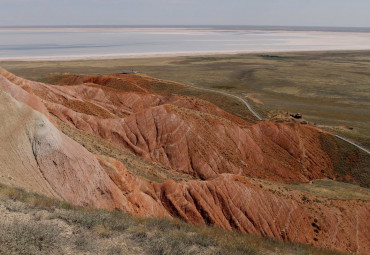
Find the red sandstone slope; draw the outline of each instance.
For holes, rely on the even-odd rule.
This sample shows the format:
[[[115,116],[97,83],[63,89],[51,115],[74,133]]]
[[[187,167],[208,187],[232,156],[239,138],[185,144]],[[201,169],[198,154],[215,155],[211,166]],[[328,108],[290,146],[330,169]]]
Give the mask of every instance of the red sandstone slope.
[[[245,122],[204,101],[177,96],[165,97],[149,93],[121,92],[90,85],[65,86],[54,86],[23,80],[0,69],[0,91],[0,109],[4,121],[0,124],[2,128],[0,162],[1,181],[60,198],[72,203],[107,208],[119,208],[134,215],[164,217],[179,217],[191,223],[204,224],[214,224],[226,229],[232,229],[269,236],[279,239],[311,243],[318,246],[365,254],[369,244],[369,203],[357,201],[327,201],[307,203],[301,200],[302,193],[282,194],[262,189],[252,180],[243,176],[256,177],[283,182],[288,180],[305,181],[323,177],[327,173],[335,173],[329,158],[321,149],[318,131],[314,128],[291,124],[262,123],[254,125]],[[150,161],[158,162],[179,172],[185,172],[206,181],[196,180],[176,183],[170,179],[160,184],[129,174],[124,165],[115,159],[93,155],[81,146],[61,133],[47,118],[47,109],[53,115],[72,126],[100,136]]]
[[[129,198],[130,202],[136,205],[135,214],[145,216],[150,215],[179,217],[191,223],[202,224],[214,224],[226,229],[237,229],[243,232],[273,237],[280,240],[298,241],[328,248],[361,253],[365,253],[370,244],[368,233],[369,229],[368,225],[370,202],[348,201],[321,202],[307,203],[302,201],[299,193],[280,195],[264,190],[256,183],[245,177],[229,174],[222,174],[209,181],[191,181],[177,183],[169,179],[163,183],[153,183],[130,175],[119,162],[101,158],[102,163],[113,180]],[[145,190],[145,195],[139,192]]]
[[[29,103],[33,100],[24,100],[18,94],[23,94],[17,86],[13,86],[4,91],[0,91],[0,115],[2,119],[0,126],[2,131],[0,135],[1,147],[0,162],[1,182],[35,191],[43,194],[60,198],[78,205],[86,205],[107,208],[123,208],[123,196],[101,167],[96,158],[80,145],[60,132],[43,114],[34,110],[21,101]]]
[[[189,174],[202,179],[214,178],[221,173],[231,173],[283,182],[290,180],[304,182],[314,179],[335,175],[332,162],[321,148],[318,131],[313,128],[301,126],[297,124],[283,124],[265,123],[252,125],[223,111],[210,103],[188,97],[174,96],[164,97],[156,94],[131,92],[123,92],[107,88],[88,85],[62,86],[51,86],[34,82],[26,82],[4,73],[9,79],[21,85],[27,84],[33,92],[42,98],[49,111],[63,121],[84,131],[97,135],[150,161],[154,161],[180,172]],[[107,82],[109,87],[117,76],[108,77],[87,77],[82,81]],[[127,78],[120,86],[125,86],[129,82]],[[71,79],[70,81],[82,82],[81,79]],[[139,83],[144,84],[142,76]],[[123,79],[121,74],[119,79]]]
[[[89,84],[93,84],[102,86],[105,88],[111,88],[117,90],[123,91],[144,92],[153,92],[159,89],[162,90],[169,86],[172,88],[180,88],[185,86],[179,83],[157,79],[144,74],[129,74],[116,74],[96,76],[89,75],[69,74],[62,75],[61,77],[54,78],[56,84],[61,85],[70,85]]]

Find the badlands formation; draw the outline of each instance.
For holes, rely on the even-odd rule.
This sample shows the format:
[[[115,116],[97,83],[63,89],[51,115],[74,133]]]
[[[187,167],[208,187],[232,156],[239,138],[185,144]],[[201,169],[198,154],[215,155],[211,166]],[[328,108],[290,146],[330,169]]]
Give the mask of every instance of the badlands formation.
[[[323,143],[335,143],[331,135],[315,127],[293,123],[248,122],[224,111],[209,102],[191,97],[155,93],[169,86],[180,87],[185,85],[160,80],[141,74],[119,74],[103,76],[68,75],[58,78],[57,86],[26,80],[0,69],[0,145],[0,182],[7,185],[19,187],[78,205],[112,210],[117,209],[137,216],[152,217],[180,218],[191,224],[211,224],[227,229],[256,234],[282,240],[299,242],[341,251],[365,254],[370,246],[370,203],[365,200],[334,200],[286,188],[289,183],[306,183],[318,179],[333,179],[356,183],[361,181],[350,171],[338,171],[335,159],[349,155],[333,155],[324,149]],[[354,163],[353,159],[345,158],[349,170]]]

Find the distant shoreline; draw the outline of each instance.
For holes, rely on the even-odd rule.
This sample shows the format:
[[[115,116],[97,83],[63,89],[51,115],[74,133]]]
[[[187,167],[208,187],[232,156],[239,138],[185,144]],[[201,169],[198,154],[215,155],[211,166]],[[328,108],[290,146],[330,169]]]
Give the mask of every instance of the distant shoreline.
[[[273,54],[306,53],[334,52],[366,52],[370,51],[370,47],[369,49],[347,49],[311,50],[286,50],[256,51],[228,51],[206,52],[190,52],[168,53],[142,53],[130,54],[132,53],[125,54],[87,55],[65,56],[41,57],[30,57],[8,58],[0,58],[0,62],[39,62],[46,61],[44,62],[53,61],[73,61],[102,60],[125,59],[167,58],[183,57],[200,56],[208,57],[211,56],[220,56],[237,55],[246,54],[250,55],[257,54]]]
[[[12,28],[0,28],[0,35],[2,39],[0,45],[0,61],[60,61],[102,59],[142,58],[210,55],[271,53],[286,52],[329,51],[347,51],[370,50],[370,27],[368,32],[342,32],[286,30],[290,27],[276,27],[272,30],[268,27],[245,27],[233,26],[203,27],[199,26],[193,27],[165,27],[66,27]],[[289,29],[297,29],[300,27],[292,27]]]

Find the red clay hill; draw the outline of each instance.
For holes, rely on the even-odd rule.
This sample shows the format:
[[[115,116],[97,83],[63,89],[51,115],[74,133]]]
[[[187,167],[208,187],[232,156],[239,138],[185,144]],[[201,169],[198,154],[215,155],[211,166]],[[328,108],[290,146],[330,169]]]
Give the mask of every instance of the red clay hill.
[[[323,146],[323,139],[330,136],[323,131],[311,126],[289,123],[249,123],[207,102],[196,98],[176,95],[165,96],[154,93],[161,86],[171,86],[180,87],[184,85],[159,80],[142,74],[121,74],[101,76],[65,75],[58,80],[59,86],[24,80],[0,68],[0,111],[1,117],[0,182],[34,191],[79,205],[110,209],[119,209],[134,215],[172,218],[177,217],[194,224],[213,224],[226,229],[235,229],[283,240],[295,241],[338,250],[365,254],[370,245],[370,203],[366,200],[327,200],[297,191],[284,192],[284,184],[293,182],[306,183],[318,179],[339,179],[344,178],[348,181],[358,182],[351,171],[344,173],[337,170],[333,158]],[[115,158],[114,150],[120,150],[136,159],[136,165],[146,164],[180,178],[165,178],[153,180],[140,173],[140,167],[133,171],[120,156]],[[99,142],[110,147],[110,156],[99,151]],[[261,178],[276,188],[267,188],[260,183]],[[77,139],[77,134],[86,140]]]

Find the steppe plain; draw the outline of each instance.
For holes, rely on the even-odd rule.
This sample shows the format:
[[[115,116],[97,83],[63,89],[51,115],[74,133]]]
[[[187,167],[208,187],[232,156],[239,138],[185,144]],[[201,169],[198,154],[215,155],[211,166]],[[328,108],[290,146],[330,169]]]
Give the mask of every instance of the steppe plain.
[[[247,99],[257,112],[266,118],[273,120],[285,119],[285,112],[303,114],[304,119],[347,137],[368,148],[370,147],[370,51],[329,51],[325,52],[254,53],[250,54],[161,57],[116,59],[108,59],[61,61],[6,61],[0,62],[0,66],[19,76],[29,79],[52,83],[61,74],[67,73],[90,74],[94,75],[136,71],[142,72],[158,78],[214,89],[225,90],[240,96],[247,96]],[[246,119],[252,120],[250,113],[243,104],[235,100],[218,94],[206,92],[189,88],[178,91],[161,92],[196,96],[208,100],[229,112]]]

